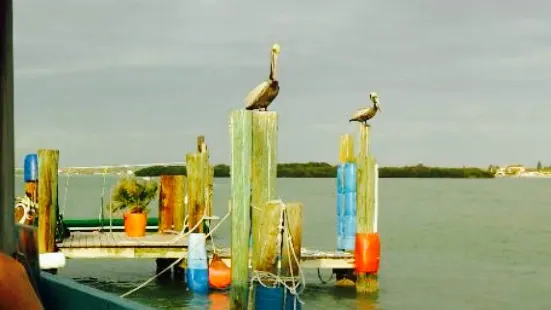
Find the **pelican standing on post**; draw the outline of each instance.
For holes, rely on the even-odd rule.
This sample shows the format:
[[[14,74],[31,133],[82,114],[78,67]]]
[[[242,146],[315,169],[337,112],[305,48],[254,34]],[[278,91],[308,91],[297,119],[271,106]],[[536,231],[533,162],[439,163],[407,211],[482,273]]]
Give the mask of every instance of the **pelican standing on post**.
[[[362,123],[366,126],[369,127],[370,125],[366,122],[371,119],[376,115],[378,111],[382,111],[379,105],[379,102],[377,93],[371,91],[370,96],[370,100],[371,100],[373,104],[371,107],[359,109],[357,110],[349,121],[349,122],[353,122],[354,121]]]
[[[280,46],[277,44],[273,44],[271,52],[271,64],[269,78],[265,81],[261,83],[249,92],[245,100],[245,109],[248,110],[255,110],[255,109],[267,111],[267,108],[276,97],[279,92],[279,83],[276,76],[277,68],[277,62],[280,51]]]

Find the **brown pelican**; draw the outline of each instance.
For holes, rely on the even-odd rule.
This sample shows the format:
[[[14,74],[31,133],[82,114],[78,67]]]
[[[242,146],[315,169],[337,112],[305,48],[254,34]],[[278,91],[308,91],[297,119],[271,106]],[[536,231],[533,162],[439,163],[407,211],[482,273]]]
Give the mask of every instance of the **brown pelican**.
[[[355,112],[353,116],[349,121],[350,122],[356,121],[364,124],[364,125],[369,127],[369,124],[367,124],[367,121],[374,117],[378,111],[382,111],[379,105],[379,102],[377,93],[371,91],[370,96],[370,100],[371,100],[373,104],[371,107],[359,109]]]
[[[275,99],[279,92],[279,83],[276,77],[277,67],[277,62],[280,51],[280,47],[277,43],[272,46],[271,57],[271,64],[269,78],[265,81],[260,84],[250,91],[245,100],[245,109],[248,110],[263,109],[266,111],[271,102]]]

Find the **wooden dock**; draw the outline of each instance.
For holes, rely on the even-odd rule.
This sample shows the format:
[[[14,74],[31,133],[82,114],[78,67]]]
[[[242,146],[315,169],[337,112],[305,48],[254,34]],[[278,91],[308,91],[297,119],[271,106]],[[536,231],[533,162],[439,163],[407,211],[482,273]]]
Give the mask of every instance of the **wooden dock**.
[[[176,239],[178,235],[170,235],[154,233],[148,233],[145,237],[137,238],[127,237],[124,232],[72,232],[70,237],[57,245],[60,251],[69,259],[86,258],[102,258],[106,259],[125,258],[179,258],[187,256],[187,237]],[[346,252],[312,250],[301,248],[301,264],[303,268],[344,269],[354,269],[354,254]],[[229,248],[217,248],[218,253],[228,266],[231,265],[231,252]],[[212,252],[212,247],[207,248],[210,255]]]

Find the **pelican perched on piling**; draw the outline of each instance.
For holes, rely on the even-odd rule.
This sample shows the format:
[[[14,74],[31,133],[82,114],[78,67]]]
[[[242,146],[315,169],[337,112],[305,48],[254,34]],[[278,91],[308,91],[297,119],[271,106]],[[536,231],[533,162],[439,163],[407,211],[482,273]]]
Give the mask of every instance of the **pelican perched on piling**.
[[[370,95],[370,100],[371,100],[373,104],[371,107],[359,109],[355,112],[353,116],[349,121],[350,122],[356,121],[364,124],[364,125],[369,127],[369,124],[367,124],[367,121],[371,119],[376,115],[378,111],[382,111],[380,108],[379,103],[378,96],[376,92],[371,92]]]
[[[271,64],[269,78],[265,81],[261,83],[249,92],[245,100],[245,109],[248,110],[263,109],[267,112],[267,108],[276,97],[279,92],[279,83],[276,76],[277,68],[277,62],[280,51],[280,46],[277,44],[273,44],[271,52]]]

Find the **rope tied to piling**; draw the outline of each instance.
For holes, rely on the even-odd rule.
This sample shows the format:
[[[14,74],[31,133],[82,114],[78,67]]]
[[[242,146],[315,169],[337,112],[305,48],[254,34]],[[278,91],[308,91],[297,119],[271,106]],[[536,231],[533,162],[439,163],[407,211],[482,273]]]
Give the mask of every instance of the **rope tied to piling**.
[[[254,270],[252,274],[251,283],[252,288],[254,281],[256,281],[265,288],[275,288],[279,285],[284,286],[292,295],[296,296],[297,301],[304,304],[299,295],[302,293],[306,285],[305,275],[297,255],[294,249],[291,232],[287,230],[287,240],[284,240],[285,227],[285,223],[287,223],[287,227],[290,227],[288,211],[285,203],[280,199],[269,201],[272,203],[278,203],[282,206],[280,216],[280,220],[278,226],[278,235],[276,241],[276,248],[278,249],[277,262],[277,274],[265,271]],[[293,275],[293,265],[291,260],[289,263],[290,276],[282,276],[281,272],[282,256],[283,248],[283,242],[287,242],[287,257],[293,260],[298,268],[298,275]],[[269,281],[271,285],[266,283]]]

